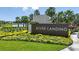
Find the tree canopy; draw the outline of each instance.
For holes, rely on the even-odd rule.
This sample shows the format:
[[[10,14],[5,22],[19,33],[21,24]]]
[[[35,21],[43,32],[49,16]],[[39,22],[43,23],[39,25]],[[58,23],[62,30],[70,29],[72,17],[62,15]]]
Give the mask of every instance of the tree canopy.
[[[39,10],[35,10],[34,13],[34,15],[40,15],[40,14]]]
[[[51,17],[54,15],[55,15],[55,7],[49,7],[45,12],[45,14]]]

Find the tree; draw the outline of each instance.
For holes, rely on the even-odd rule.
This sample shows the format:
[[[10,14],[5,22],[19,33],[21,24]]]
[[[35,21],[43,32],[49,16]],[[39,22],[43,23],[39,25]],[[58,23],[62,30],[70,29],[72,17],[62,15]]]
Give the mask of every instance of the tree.
[[[34,13],[35,17],[37,15],[41,15],[40,14],[39,10],[35,10]]]
[[[55,15],[55,7],[49,7],[45,12],[45,14],[51,17],[54,15]]]
[[[74,18],[73,23],[79,25],[79,14],[75,14],[75,20]]]
[[[57,19],[58,17],[56,13],[55,15],[53,15],[50,19],[51,22],[53,23],[57,23]]]
[[[65,23],[71,23],[74,19],[74,12],[70,10],[66,10],[64,13],[65,18],[64,16],[65,20],[64,19]]]
[[[33,14],[30,14],[29,17],[30,21],[33,20]]]
[[[27,22],[27,31],[28,29],[28,25],[30,21],[29,20],[28,16],[23,16],[22,15],[21,20],[23,24],[23,28],[25,23],[26,24]]]
[[[21,21],[23,24],[23,28],[24,26],[24,24],[27,23],[28,19],[28,17],[26,16],[21,16]]]
[[[62,11],[58,13],[57,16],[57,23],[63,23],[64,21],[64,12]]]
[[[20,19],[21,18],[17,16],[16,18],[16,22],[18,25],[19,28]]]
[[[50,17],[52,17],[50,19],[52,22],[55,21],[56,18],[55,13],[55,7],[49,7],[45,12],[45,14],[49,16]]]
[[[0,27],[4,25],[6,22],[2,20],[0,20]]]

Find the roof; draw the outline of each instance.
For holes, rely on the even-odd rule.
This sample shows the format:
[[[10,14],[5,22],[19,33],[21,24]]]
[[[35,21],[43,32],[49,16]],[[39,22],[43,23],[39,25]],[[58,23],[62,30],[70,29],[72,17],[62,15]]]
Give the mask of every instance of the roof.
[[[36,15],[38,16],[33,16],[33,22],[42,23],[52,23],[50,21],[50,17],[46,15]]]

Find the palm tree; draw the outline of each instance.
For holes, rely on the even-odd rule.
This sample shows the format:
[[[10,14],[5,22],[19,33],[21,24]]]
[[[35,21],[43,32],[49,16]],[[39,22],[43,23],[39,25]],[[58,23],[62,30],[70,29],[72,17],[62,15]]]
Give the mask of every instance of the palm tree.
[[[49,7],[45,12],[45,14],[49,16],[50,17],[51,17],[50,19],[53,23],[54,19],[55,17],[56,19],[55,14],[55,7]]]
[[[58,13],[57,18],[57,23],[63,23],[64,21],[64,12],[62,11]]]
[[[64,13],[65,19],[66,24],[67,23],[71,23],[74,19],[74,15],[73,11],[69,10],[66,10]]]
[[[21,18],[17,16],[16,18],[16,22],[18,25],[19,28],[20,19]]]
[[[51,17],[50,20],[51,22],[55,24],[56,23],[57,23],[58,16],[57,13]]]
[[[39,10],[35,10],[34,13],[35,17],[37,15],[41,15],[40,14]]]
[[[77,14],[79,13],[75,14],[75,20],[74,18],[73,23],[79,25],[79,14]]]

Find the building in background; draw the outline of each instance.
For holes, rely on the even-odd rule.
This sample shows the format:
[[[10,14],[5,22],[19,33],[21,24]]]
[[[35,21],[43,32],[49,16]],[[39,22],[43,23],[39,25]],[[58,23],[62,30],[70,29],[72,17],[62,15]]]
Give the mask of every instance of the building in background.
[[[51,23],[50,18],[49,16],[45,15],[35,15],[37,16],[33,16],[33,18],[32,22],[40,23],[44,23],[42,24],[47,23]]]

